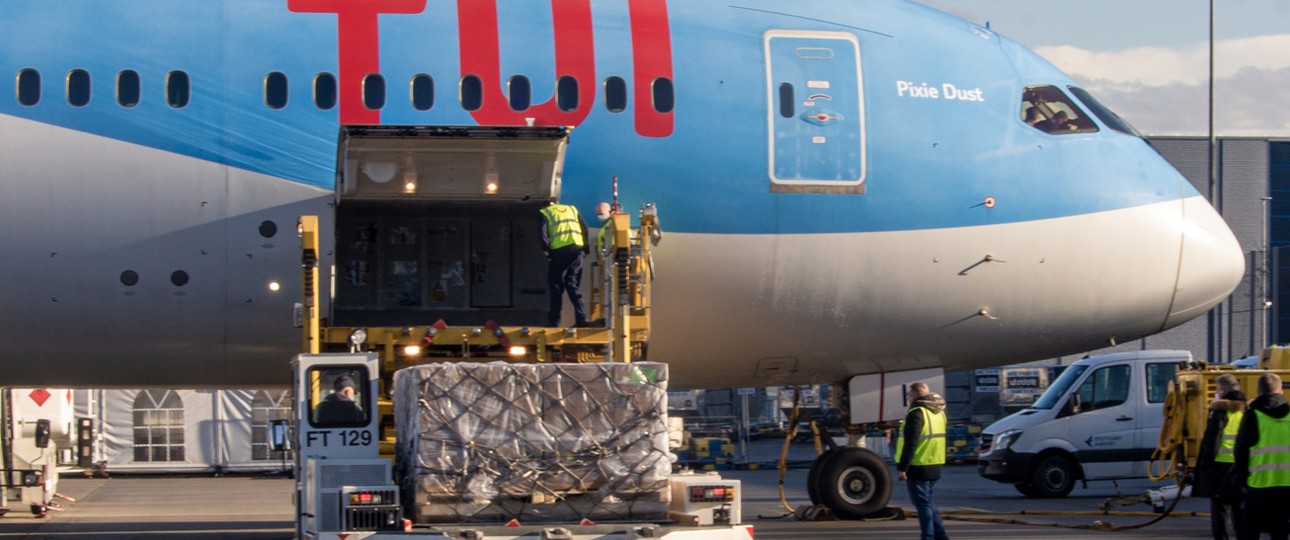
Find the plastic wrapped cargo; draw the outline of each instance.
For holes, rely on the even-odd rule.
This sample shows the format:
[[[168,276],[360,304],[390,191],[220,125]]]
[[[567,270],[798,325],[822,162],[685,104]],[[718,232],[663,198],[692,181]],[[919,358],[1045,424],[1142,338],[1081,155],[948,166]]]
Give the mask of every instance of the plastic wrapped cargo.
[[[396,407],[398,467],[404,496],[418,522],[500,522],[518,519],[522,522],[637,520],[666,519],[669,500],[668,479],[674,458],[668,451],[666,365],[657,363],[537,364],[461,363],[421,365],[397,371],[393,380],[396,403],[417,405]]]

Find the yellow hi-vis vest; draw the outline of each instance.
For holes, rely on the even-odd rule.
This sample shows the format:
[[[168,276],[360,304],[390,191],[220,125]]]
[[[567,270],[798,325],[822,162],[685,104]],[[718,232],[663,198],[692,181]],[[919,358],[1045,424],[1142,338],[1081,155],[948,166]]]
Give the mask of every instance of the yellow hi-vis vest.
[[[1227,463],[1234,463],[1234,453],[1235,443],[1240,424],[1243,417],[1244,411],[1227,411],[1227,422],[1220,436],[1217,447],[1217,452],[1214,458],[1214,462]]]
[[[614,234],[610,234],[611,229],[615,227],[614,223],[616,215],[623,215],[621,214],[614,214],[607,220],[602,223],[597,236],[596,245],[596,251],[602,252],[608,247],[614,247],[619,248],[624,246],[611,246],[606,244],[606,238],[608,238],[611,245],[614,241]],[[630,225],[628,232],[630,237],[634,236],[634,232],[630,230]],[[630,221],[625,221],[625,223],[630,223]]]
[[[918,439],[909,466],[915,466],[938,465],[946,463],[946,417],[943,411],[935,413],[924,407],[919,406],[910,409],[920,411],[924,418],[922,429]],[[899,436],[896,443],[895,456],[898,461],[903,454],[904,434],[904,421],[902,421],[899,428]]]
[[[1255,410],[1260,440],[1250,448],[1248,486],[1252,488],[1290,487],[1290,415],[1279,420]]]
[[[541,210],[547,229],[549,241],[548,249],[553,250],[572,245],[572,246],[583,247],[585,243],[579,223],[579,214],[575,207],[569,205],[553,204]]]

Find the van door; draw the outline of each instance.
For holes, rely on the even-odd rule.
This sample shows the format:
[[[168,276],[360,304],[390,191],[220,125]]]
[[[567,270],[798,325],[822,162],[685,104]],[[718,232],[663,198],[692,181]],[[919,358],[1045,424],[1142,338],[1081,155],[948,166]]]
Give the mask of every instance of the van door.
[[[1137,422],[1139,411],[1137,400],[1130,399],[1141,375],[1135,375],[1130,364],[1115,364],[1098,368],[1088,375],[1076,391],[1079,398],[1079,406],[1070,420],[1070,443],[1074,445],[1086,480],[1121,478],[1131,476],[1138,441]]]
[[[1169,383],[1174,380],[1179,362],[1189,360],[1185,356],[1156,362],[1146,363],[1143,370],[1145,394],[1142,398],[1141,412],[1135,420],[1136,426],[1135,434],[1137,451],[1131,474],[1135,476],[1144,477],[1148,476],[1148,462],[1152,452],[1158,444],[1159,436],[1163,423],[1163,410]]]

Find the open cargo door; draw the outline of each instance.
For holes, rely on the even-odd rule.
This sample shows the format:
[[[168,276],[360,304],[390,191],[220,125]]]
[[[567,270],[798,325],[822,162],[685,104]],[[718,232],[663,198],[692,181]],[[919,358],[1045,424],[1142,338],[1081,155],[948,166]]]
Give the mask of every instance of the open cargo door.
[[[333,325],[372,326],[428,325],[441,318],[451,325],[481,325],[491,320],[504,325],[544,325],[548,304],[545,261],[540,238],[541,218],[539,212],[560,189],[562,164],[570,130],[562,127],[446,127],[344,126],[338,144],[336,226],[336,268],[332,315]]]
[[[559,192],[564,156],[570,130],[563,127],[494,127],[392,126],[342,126],[339,140],[336,191],[338,203],[348,200],[404,200],[469,201],[474,200],[543,201]]]

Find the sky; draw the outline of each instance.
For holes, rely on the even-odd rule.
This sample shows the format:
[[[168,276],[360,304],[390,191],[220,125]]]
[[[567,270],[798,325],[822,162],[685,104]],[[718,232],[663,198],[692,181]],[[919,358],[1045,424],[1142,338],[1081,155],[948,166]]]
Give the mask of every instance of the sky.
[[[1208,127],[1209,0],[917,0],[923,3],[988,27],[1040,54],[1072,77],[1146,135],[1207,135]],[[1215,48],[1214,121],[1217,136],[1290,137],[1290,0],[1213,0]]]

